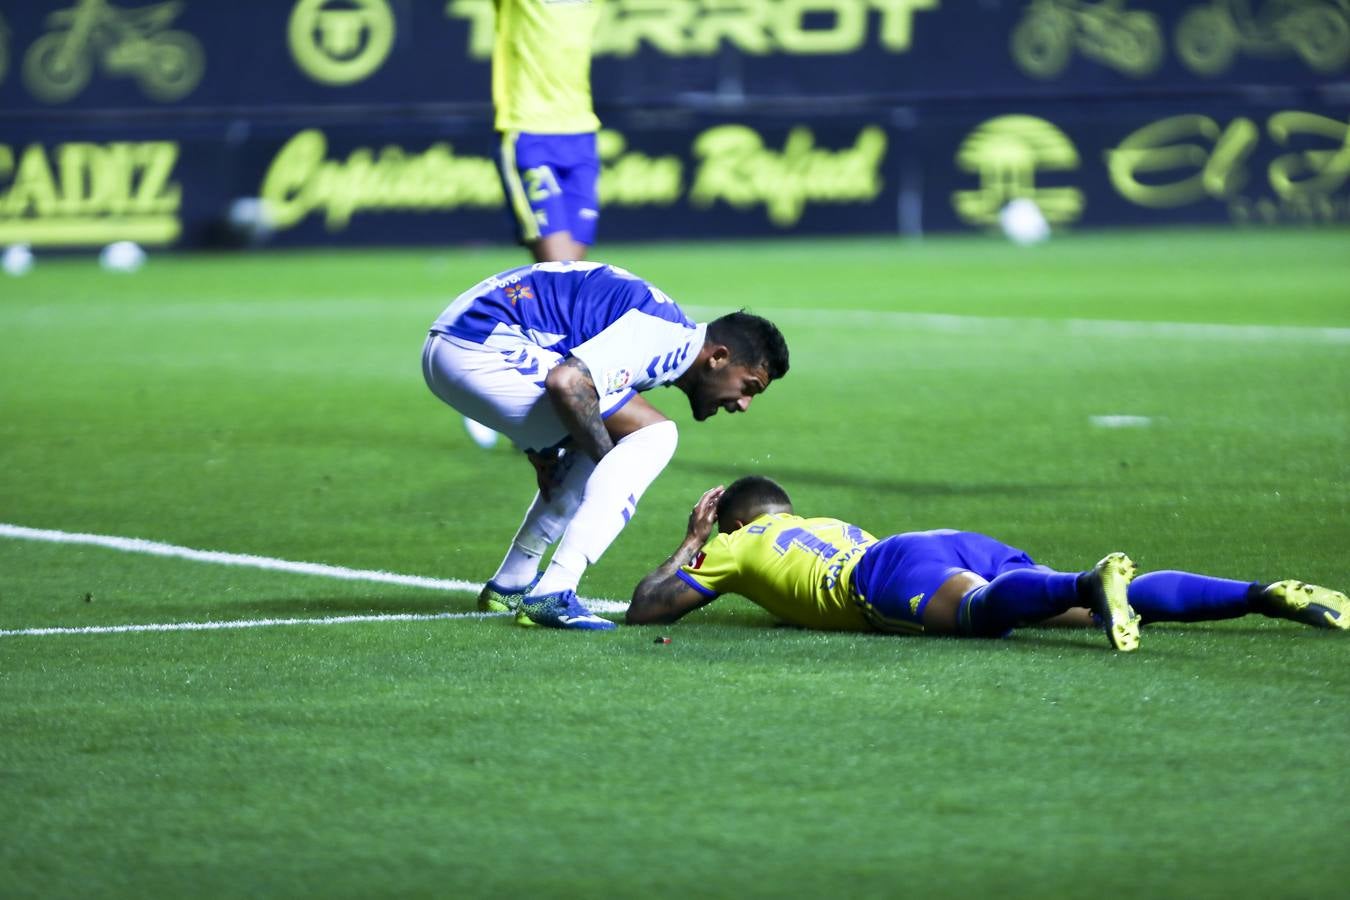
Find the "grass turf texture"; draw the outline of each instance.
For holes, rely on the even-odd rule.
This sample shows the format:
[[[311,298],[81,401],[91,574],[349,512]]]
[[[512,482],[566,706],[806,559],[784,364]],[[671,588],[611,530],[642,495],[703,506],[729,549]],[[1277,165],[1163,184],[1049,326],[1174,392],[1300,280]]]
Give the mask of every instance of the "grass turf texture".
[[[928,640],[784,631],[744,600],[729,597],[668,629],[624,628],[606,636],[522,631],[497,617],[223,631],[0,638],[0,890],[6,897],[652,895],[1326,896],[1344,889],[1350,864],[1340,846],[1350,822],[1344,747],[1350,732],[1350,640],[1269,619],[1148,628],[1138,655],[1111,655],[1101,634],[1032,629],[1005,641]],[[605,247],[601,258],[633,268],[706,317],[741,305],[779,320],[793,348],[793,370],[745,415],[694,425],[677,391],[649,395],[681,425],[681,448],[582,593],[618,599],[678,542],[689,507],[705,487],[754,471],[782,479],[804,513],[846,517],[876,533],[945,526],[985,530],[1060,568],[1080,569],[1121,548],[1145,570],[1174,567],[1255,580],[1295,576],[1344,588],[1350,469],[1350,344],[1350,268],[1345,232],[1150,232],[1072,236],[1029,251],[978,238]],[[425,327],[460,289],[520,259],[516,250],[385,252],[155,257],[134,277],[101,273],[89,258],[43,259],[27,279],[0,281],[0,523],[153,539],[193,547],[475,581],[491,574],[531,494],[529,466],[503,448],[483,453],[421,383],[418,358]],[[471,610],[473,597],[0,538],[0,629]],[[1082,326],[1082,319],[1300,327],[1225,331]],[[1150,416],[1151,427],[1112,429],[1090,423],[1096,415]],[[951,322],[902,312],[984,317]]]

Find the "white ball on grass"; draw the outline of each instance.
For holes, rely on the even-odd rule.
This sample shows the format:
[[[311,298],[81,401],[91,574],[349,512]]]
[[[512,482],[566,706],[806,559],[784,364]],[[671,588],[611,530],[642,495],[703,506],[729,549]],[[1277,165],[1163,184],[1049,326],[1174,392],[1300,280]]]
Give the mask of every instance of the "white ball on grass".
[[[465,417],[464,424],[467,432],[476,445],[484,449],[489,449],[496,445],[499,438],[498,432],[472,419]]]
[[[1028,198],[1016,198],[1009,202],[1000,212],[999,221],[1005,236],[1015,243],[1025,246],[1038,243],[1048,238],[1050,234],[1050,227],[1038,205]]]
[[[146,259],[146,253],[139,245],[131,241],[118,241],[104,247],[99,256],[100,265],[106,270],[121,272],[134,272],[142,266]]]
[[[3,268],[7,275],[17,277],[25,275],[30,271],[34,263],[34,257],[28,244],[15,244],[6,248],[3,255]]]

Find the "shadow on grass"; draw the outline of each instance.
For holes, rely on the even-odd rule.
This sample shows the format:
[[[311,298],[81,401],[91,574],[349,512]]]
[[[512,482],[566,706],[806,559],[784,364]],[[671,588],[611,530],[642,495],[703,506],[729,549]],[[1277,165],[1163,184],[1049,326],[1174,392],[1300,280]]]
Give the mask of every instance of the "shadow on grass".
[[[897,649],[917,644],[943,652],[951,651],[968,653],[1016,651],[1020,649],[1077,649],[1093,653],[1107,651],[1106,638],[1101,632],[1088,628],[1064,628],[1041,630],[1020,630],[1006,638],[972,638],[949,635],[914,635],[873,632],[831,631],[815,630],[785,623],[777,623],[761,618],[723,616],[715,620],[710,617],[701,623],[694,622],[672,625],[632,626],[653,635],[666,635],[676,638],[683,632],[688,638],[724,643],[730,641],[783,639],[787,642],[797,636],[809,636],[823,640],[837,639],[841,643],[862,639],[868,641],[895,641]]]
[[[832,469],[820,469],[790,466],[756,467],[754,471],[740,471],[729,465],[677,459],[670,463],[668,468],[704,476],[724,484],[744,474],[766,474],[787,486],[806,484],[823,487],[857,489],[911,497],[1002,495],[1007,496],[1044,495],[1050,493],[1072,493],[1101,489],[1101,483],[1064,484],[923,482],[878,477]]]

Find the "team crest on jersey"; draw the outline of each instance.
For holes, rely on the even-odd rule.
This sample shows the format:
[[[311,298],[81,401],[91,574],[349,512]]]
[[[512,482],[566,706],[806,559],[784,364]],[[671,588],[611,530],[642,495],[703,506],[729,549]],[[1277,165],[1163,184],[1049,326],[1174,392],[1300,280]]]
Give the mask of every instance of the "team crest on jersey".
[[[532,290],[528,285],[512,285],[505,288],[506,295],[514,306],[519,299],[535,299]]]
[[[632,374],[631,370],[625,369],[616,369],[608,371],[604,380],[604,393],[608,394],[617,392],[627,387],[632,380]]]
[[[917,615],[920,606],[925,595],[921,593],[910,598],[909,603],[911,615]]]

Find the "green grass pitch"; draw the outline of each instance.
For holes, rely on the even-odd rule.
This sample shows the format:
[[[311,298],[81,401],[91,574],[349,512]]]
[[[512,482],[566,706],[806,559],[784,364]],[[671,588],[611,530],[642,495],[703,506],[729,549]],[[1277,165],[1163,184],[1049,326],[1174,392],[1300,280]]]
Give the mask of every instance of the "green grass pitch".
[[[1350,638],[1263,619],[1146,629],[1140,653],[1113,656],[1099,633],[1027,629],[1004,641],[914,639],[785,631],[742,598],[727,598],[669,629],[625,628],[603,635],[524,631],[499,618],[442,618],[219,630],[0,636],[0,896],[25,897],[690,897],[1325,897],[1350,883]],[[618,600],[679,542],[689,507],[705,488],[753,471],[783,480],[803,513],[845,517],[877,533],[948,526],[987,531],[1062,569],[1084,569],[1110,550],[1127,550],[1143,569],[1179,568],[1246,579],[1297,577],[1345,588],[1350,582],[1350,245],[1346,231],[1148,231],[1069,236],[1029,250],[986,238],[603,246],[600,256],[650,278],[701,317],[744,306],[778,320],[791,344],[793,369],[744,415],[694,424],[678,391],[648,395],[680,424],[682,446],[626,531],[583,581],[582,594]],[[89,257],[43,258],[26,278],[0,280],[0,523],[476,583],[491,574],[532,492],[529,465],[503,447],[482,452],[422,384],[418,357],[427,325],[461,289],[522,259],[516,248],[199,256],[154,255],[138,275],[102,273]],[[0,537],[0,630],[470,611],[473,595]],[[1129,428],[1098,424],[1112,415],[1147,419]]]

